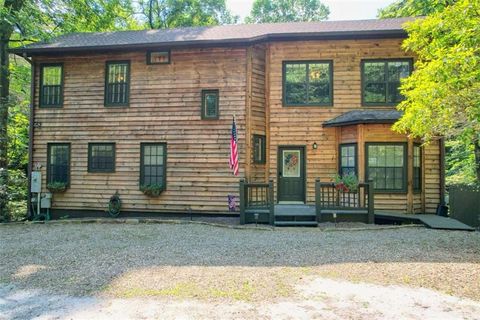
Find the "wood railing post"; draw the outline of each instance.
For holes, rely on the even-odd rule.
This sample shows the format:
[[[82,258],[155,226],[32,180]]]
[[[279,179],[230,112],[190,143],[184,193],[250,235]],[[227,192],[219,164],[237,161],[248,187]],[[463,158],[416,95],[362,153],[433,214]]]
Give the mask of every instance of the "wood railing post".
[[[241,179],[240,182],[239,186],[240,204],[240,223],[241,225],[245,224],[246,220],[245,213],[245,206],[246,202],[245,193],[245,179]]]
[[[275,212],[274,197],[274,184],[273,180],[269,180],[268,189],[269,198],[268,196],[269,214],[269,223],[270,225],[274,225],[274,216]]]
[[[318,177],[315,182],[315,195],[316,213],[316,217],[318,223],[321,219],[321,187],[320,180]]]
[[[373,180],[368,180],[367,184],[368,186],[368,222],[369,224],[373,224],[375,220],[374,213],[374,193]]]

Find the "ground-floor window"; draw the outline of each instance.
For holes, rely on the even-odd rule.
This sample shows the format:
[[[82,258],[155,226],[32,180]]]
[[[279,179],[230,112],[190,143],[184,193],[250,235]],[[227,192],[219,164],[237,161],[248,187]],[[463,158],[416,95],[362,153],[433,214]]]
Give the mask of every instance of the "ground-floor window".
[[[421,146],[418,144],[414,144],[413,149],[413,190],[419,192],[417,191],[421,191],[421,164],[422,160],[421,151]]]
[[[373,180],[374,188],[378,191],[406,191],[407,164],[406,155],[406,144],[402,143],[367,143],[366,146],[367,164],[366,173],[367,180]]]
[[[339,147],[339,161],[340,159],[339,168],[339,173],[341,176],[351,174],[357,174],[357,144],[341,144]]]
[[[88,143],[88,172],[115,172],[115,143]]]
[[[158,187],[162,190],[166,190],[166,165],[167,147],[166,143],[141,143],[140,175],[140,186],[154,186]]]
[[[266,160],[266,137],[263,135],[258,135],[254,134],[253,137],[253,144],[254,148],[253,153],[253,162],[259,164],[265,164]]]
[[[63,183],[67,185],[70,183],[70,143],[48,143],[47,160],[47,184],[58,183]]]

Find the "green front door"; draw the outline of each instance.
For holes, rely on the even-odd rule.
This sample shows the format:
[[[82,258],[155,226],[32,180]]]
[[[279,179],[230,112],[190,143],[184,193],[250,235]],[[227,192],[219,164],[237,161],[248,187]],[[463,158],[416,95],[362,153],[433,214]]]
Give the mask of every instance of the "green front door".
[[[278,157],[278,201],[292,201],[299,202],[297,201],[305,202],[305,177],[304,148],[300,147],[280,147]]]

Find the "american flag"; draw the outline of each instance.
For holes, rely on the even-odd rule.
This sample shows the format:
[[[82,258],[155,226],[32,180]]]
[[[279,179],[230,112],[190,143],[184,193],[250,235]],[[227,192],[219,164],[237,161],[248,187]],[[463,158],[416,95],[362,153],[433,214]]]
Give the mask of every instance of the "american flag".
[[[238,154],[237,141],[237,132],[235,120],[235,117],[233,117],[230,145],[230,154],[229,163],[230,167],[233,171],[233,175],[237,176],[239,172]]]

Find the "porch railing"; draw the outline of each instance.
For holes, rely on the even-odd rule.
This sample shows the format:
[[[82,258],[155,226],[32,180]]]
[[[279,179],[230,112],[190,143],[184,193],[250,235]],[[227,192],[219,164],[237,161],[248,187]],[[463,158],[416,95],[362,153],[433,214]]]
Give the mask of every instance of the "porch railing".
[[[240,179],[240,224],[253,223],[267,223],[273,225],[274,221],[274,193],[273,180],[270,180],[269,183],[247,183],[244,179]]]
[[[365,222],[374,223],[374,199],[373,182],[359,183],[358,188],[356,192],[345,192],[338,190],[333,182],[322,182],[317,178],[315,185],[315,195],[317,219],[319,221],[326,221],[326,216],[330,217],[338,215],[363,215],[365,218]]]

